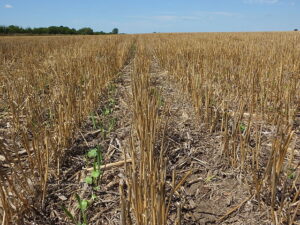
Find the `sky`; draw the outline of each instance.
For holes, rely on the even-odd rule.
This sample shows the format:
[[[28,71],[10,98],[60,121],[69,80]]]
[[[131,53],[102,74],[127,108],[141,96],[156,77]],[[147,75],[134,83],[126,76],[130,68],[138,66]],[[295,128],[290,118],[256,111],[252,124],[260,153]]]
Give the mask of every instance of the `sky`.
[[[74,28],[90,27],[97,31],[103,31],[108,32],[117,27],[121,33],[141,33],[164,32],[223,32],[256,31],[287,31],[295,29],[300,29],[300,0],[150,0],[71,0],[0,0],[0,25],[16,25],[24,27],[67,26]]]

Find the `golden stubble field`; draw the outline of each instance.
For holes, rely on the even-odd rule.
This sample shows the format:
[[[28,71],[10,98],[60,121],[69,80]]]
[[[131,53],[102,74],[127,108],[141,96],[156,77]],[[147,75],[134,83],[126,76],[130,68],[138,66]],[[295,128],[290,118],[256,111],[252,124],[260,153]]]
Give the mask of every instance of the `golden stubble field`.
[[[272,32],[266,33],[198,33],[92,36],[6,37],[0,37],[0,212],[2,224],[300,224],[300,214],[300,36],[298,32]]]

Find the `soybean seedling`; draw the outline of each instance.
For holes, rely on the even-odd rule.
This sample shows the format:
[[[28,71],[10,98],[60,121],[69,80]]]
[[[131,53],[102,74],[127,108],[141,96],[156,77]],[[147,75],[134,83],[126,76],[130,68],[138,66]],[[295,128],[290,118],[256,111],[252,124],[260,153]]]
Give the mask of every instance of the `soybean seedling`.
[[[76,217],[64,206],[62,206],[62,208],[65,213],[71,220],[74,224],[79,225],[86,225],[88,224],[87,215],[86,210],[87,212],[88,207],[90,204],[88,200],[82,199],[80,197],[77,193],[75,196],[78,204],[77,207],[79,208],[80,212],[80,217],[77,222],[76,219]]]
[[[102,154],[100,146],[97,146],[97,147],[90,150],[89,151],[87,154],[88,158],[93,159],[93,169],[89,176],[88,175],[85,179],[85,182],[88,184],[93,184],[96,186],[98,185],[99,181],[100,178],[102,173],[101,172],[102,158]]]

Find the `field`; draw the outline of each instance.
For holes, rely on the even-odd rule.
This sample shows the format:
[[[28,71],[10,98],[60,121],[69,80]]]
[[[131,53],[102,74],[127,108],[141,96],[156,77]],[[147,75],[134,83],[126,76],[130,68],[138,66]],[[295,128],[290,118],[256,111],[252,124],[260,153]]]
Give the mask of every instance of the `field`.
[[[300,36],[298,32],[271,32],[267,33],[196,33],[87,36],[0,37],[0,224],[123,224],[156,225],[177,224],[300,224]]]

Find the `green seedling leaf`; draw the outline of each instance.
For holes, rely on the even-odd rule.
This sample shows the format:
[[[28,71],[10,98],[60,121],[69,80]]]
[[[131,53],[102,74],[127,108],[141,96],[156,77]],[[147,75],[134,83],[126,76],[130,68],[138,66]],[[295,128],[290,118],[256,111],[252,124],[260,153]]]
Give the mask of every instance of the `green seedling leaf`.
[[[82,200],[81,203],[80,209],[83,211],[85,211],[87,209],[88,205],[88,201],[86,200]]]
[[[296,177],[295,170],[293,169],[289,169],[288,172],[288,178],[292,180],[293,179]]]
[[[99,191],[100,190],[100,186],[97,186],[93,188],[95,191]]]
[[[82,210],[80,211],[85,211],[86,210],[88,205],[88,201],[86,200],[81,200],[79,195],[77,194],[75,195],[78,203],[78,208]]]
[[[77,200],[78,204],[78,208],[81,210],[81,214],[83,218],[83,224],[87,224],[87,218],[85,212],[87,208],[89,203],[88,202],[87,200],[82,200],[78,194],[75,195],[75,196]]]
[[[85,182],[88,184],[92,184],[93,182],[93,180],[91,176],[87,176],[85,179]]]
[[[99,166],[100,165],[96,162],[94,162],[93,166],[94,170],[98,170],[97,169]]]
[[[79,195],[78,194],[74,195],[76,196],[76,199],[78,203],[78,208],[82,210],[82,200],[81,200]]]
[[[96,198],[97,200],[97,196],[94,194],[92,194],[91,199],[93,202]]]
[[[94,170],[91,175],[93,178],[98,178],[100,175],[100,171],[98,170]]]
[[[88,205],[88,201],[86,200],[81,200],[79,196],[77,195],[79,194],[76,194],[76,196],[78,203],[78,208],[83,212],[87,209]],[[78,199],[77,197],[78,196]]]
[[[114,106],[115,104],[115,100],[111,98],[109,101],[110,106]]]
[[[71,220],[75,225],[76,223],[75,218],[69,210],[63,205],[62,208],[64,212]]]
[[[92,115],[91,118],[93,124],[93,128],[96,129],[97,128],[96,123],[96,121],[94,115]]]
[[[104,115],[109,115],[111,112],[112,111],[108,108],[105,108],[104,113]]]
[[[95,158],[96,157],[98,153],[96,152],[98,152],[97,149],[98,148],[94,148],[94,149],[89,150],[88,155],[89,158]]]
[[[208,176],[205,178],[205,182],[209,182],[212,181],[213,178],[215,178],[215,175],[210,175],[212,176]]]
[[[244,132],[246,129],[246,125],[245,124],[241,124],[240,127],[241,132]]]
[[[288,178],[292,180],[293,179],[295,178],[295,174],[293,173],[292,173],[288,175]]]

